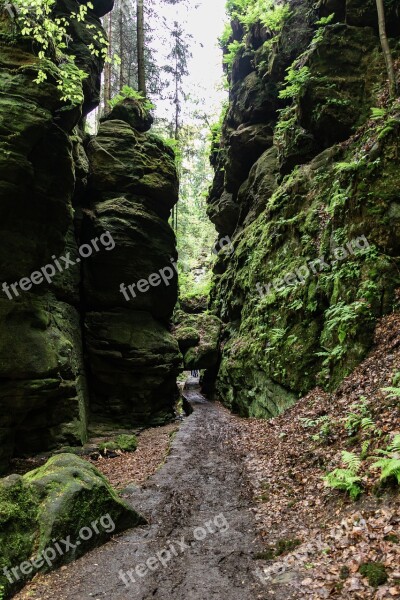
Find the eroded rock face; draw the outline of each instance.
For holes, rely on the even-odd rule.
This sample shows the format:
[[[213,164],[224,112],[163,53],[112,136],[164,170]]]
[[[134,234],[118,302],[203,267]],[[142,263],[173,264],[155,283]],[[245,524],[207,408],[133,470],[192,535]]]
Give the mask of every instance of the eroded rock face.
[[[88,46],[102,29],[99,18],[113,6],[111,1],[100,0],[90,9],[84,22],[72,21],[70,50],[76,57],[77,65],[89,75],[83,82],[84,104],[68,110],[52,78],[40,85],[34,83],[38,59],[27,41],[10,40],[11,22],[7,10],[0,17],[0,228],[2,239],[0,254],[0,281],[8,284],[0,293],[0,472],[6,469],[11,456],[51,449],[61,445],[73,446],[85,441],[91,403],[98,419],[104,417],[131,424],[161,421],[171,417],[181,356],[177,344],[167,330],[177,297],[177,274],[174,265],[161,284],[128,300],[121,294],[120,283],[133,284],[174,264],[177,258],[174,235],[168,224],[169,212],[177,200],[178,183],[173,154],[159,138],[147,133],[153,119],[136,103],[128,101],[116,106],[101,125],[98,136],[88,140],[81,131],[80,119],[98,104],[102,59],[90,52]],[[96,238],[100,249],[77,264],[78,247]],[[76,10],[76,1],[59,0],[56,11],[63,18]],[[55,261],[68,255],[74,263],[60,273]],[[51,265],[56,273],[47,279],[39,274],[44,265]],[[35,272],[38,284],[26,283],[22,290],[19,281]],[[99,242],[105,235],[109,242],[107,248]],[[17,281],[16,293],[9,287]]]
[[[97,415],[128,423],[160,423],[173,416],[173,404],[176,397],[176,377],[180,371],[181,357],[177,343],[168,331],[167,325],[176,304],[178,288],[176,240],[168,221],[171,209],[178,200],[178,181],[173,154],[158,137],[143,132],[147,129],[148,119],[146,114],[142,114],[142,124],[138,123],[139,115],[135,109],[135,120],[128,123],[119,119],[120,113],[114,110],[100,126],[98,135],[87,144],[90,172],[88,191],[91,208],[86,212],[83,224],[83,239],[88,241],[107,232],[111,234],[116,247],[104,256],[100,254],[85,264],[83,291],[88,312],[86,318],[87,335],[86,340],[91,376],[92,406]],[[141,132],[131,126],[133,121]]]
[[[11,44],[8,36],[11,26],[8,13],[3,13],[0,23],[0,178],[1,209],[0,214],[2,244],[0,252],[0,281],[9,285],[31,275],[76,244],[73,234],[74,229],[72,205],[75,183],[73,147],[70,135],[81,115],[80,107],[67,110],[51,77],[41,85],[35,84],[37,58],[31,51],[29,42]],[[2,440],[0,471],[6,467],[9,457],[16,451],[20,453],[54,447],[58,443],[79,444],[86,434],[86,410],[87,402],[79,314],[72,304],[77,298],[79,272],[73,270],[58,278],[53,287],[42,277],[41,285],[26,284],[25,291],[18,285],[14,292],[8,287],[1,291],[0,337],[2,346],[0,363],[1,399],[0,427]]]
[[[176,341],[164,326],[154,319],[150,313],[136,310],[119,309],[112,312],[91,312],[86,315],[86,341],[91,375],[90,382],[92,393],[91,408],[96,418],[103,417],[128,426],[133,423],[157,425],[164,423],[173,416],[173,405],[176,398],[176,378],[181,370],[182,358]]]
[[[48,571],[75,560],[86,552],[104,543],[114,534],[145,523],[145,519],[121,500],[105,479],[90,463],[71,454],[61,454],[52,458],[43,466],[22,476],[13,475],[0,480],[0,557],[2,568],[0,575],[0,584],[8,592],[15,590],[39,571]],[[66,544],[61,540],[69,540],[71,544]],[[19,566],[25,563],[22,570]]]
[[[201,392],[210,399],[214,399],[215,384],[221,357],[221,343],[223,332],[223,324],[218,317],[207,312],[203,304],[204,298],[200,297],[194,297],[190,300],[181,301],[174,314],[174,325],[173,334],[183,355],[184,369],[188,371],[201,371]]]
[[[400,282],[398,269],[400,217],[398,201],[399,172],[398,149],[399,116],[396,109],[378,121],[369,120],[372,108],[381,105],[387,77],[378,34],[375,2],[340,1],[302,2],[291,0],[292,15],[284,26],[278,44],[267,49],[268,34],[257,25],[246,38],[246,56],[239,54],[231,79],[231,100],[223,128],[221,146],[214,148],[212,160],[217,172],[209,201],[209,214],[220,234],[232,237],[234,253],[220,253],[215,269],[211,308],[225,323],[217,391],[227,405],[242,414],[269,417],[279,413],[317,384],[333,389],[361,361],[370,347],[376,319],[395,306],[395,291]],[[274,129],[270,147],[260,147],[244,170],[232,169],[246,151],[248,140],[239,134],[255,124]],[[303,80],[288,101],[278,97],[284,87],[286,70],[293,62],[293,73],[302,73]],[[393,3],[387,4],[390,35],[398,35]],[[316,21],[335,12],[332,22],[317,32]],[[248,53],[253,51],[253,70],[248,73]],[[234,28],[234,37],[240,41],[245,33]],[[394,39],[394,59],[399,58]],[[232,173],[238,176],[233,185]]]

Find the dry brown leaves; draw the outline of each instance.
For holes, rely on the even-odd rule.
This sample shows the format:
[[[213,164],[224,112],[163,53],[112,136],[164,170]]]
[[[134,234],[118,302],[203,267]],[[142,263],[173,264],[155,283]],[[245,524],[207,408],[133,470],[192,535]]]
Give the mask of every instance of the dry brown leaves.
[[[389,533],[400,537],[400,498],[398,492],[388,492],[379,497],[374,492],[378,476],[372,472],[363,477],[365,492],[359,501],[355,503],[342,493],[325,488],[322,478],[326,472],[340,465],[341,450],[347,450],[360,454],[362,440],[372,434],[364,433],[354,447],[349,447],[348,433],[344,427],[345,418],[351,410],[351,405],[363,396],[369,401],[372,416],[383,435],[398,433],[400,429],[400,403],[388,402],[382,388],[391,386],[394,373],[400,370],[400,315],[396,314],[384,318],[377,329],[374,349],[369,356],[341,386],[336,394],[328,394],[318,388],[314,390],[283,415],[270,421],[236,419],[236,436],[232,443],[243,456],[254,491],[258,527],[267,547],[283,539],[300,539],[303,543],[291,553],[262,564],[268,580],[274,582],[274,574],[295,570],[298,576],[292,586],[296,589],[294,597],[313,599],[324,598],[387,599],[400,597],[400,544],[388,540]],[[389,578],[387,584],[372,588],[359,572],[360,565],[367,562],[379,562],[385,565]],[[316,441],[313,437],[321,427],[307,428],[301,419],[314,419],[329,414],[332,430],[328,439]],[[372,440],[370,452],[374,452],[383,443],[378,439]]]
[[[88,459],[103,475],[107,477],[113,487],[121,489],[132,483],[139,485],[143,484],[151,475],[153,475],[164,462],[169,452],[172,436],[179,428],[179,424],[175,422],[167,425],[146,430],[139,434],[138,439],[138,449],[133,453],[123,453],[119,456],[111,459],[103,458],[96,460]]]

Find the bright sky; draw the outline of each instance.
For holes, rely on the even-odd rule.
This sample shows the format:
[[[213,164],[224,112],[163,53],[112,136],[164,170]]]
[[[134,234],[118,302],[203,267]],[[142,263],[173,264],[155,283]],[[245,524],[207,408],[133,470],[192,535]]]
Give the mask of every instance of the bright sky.
[[[162,11],[172,25],[173,21],[178,20],[187,32],[193,36],[191,51],[193,55],[189,62],[188,69],[190,73],[185,86],[194,96],[204,98],[204,103],[201,107],[206,113],[219,115],[222,104],[228,93],[221,88],[223,71],[222,64],[222,52],[218,45],[218,40],[223,30],[224,24],[227,19],[225,10],[226,0],[191,0],[189,11],[178,6],[165,6]],[[172,108],[159,104],[157,112],[160,116],[164,116],[165,111],[170,112]]]

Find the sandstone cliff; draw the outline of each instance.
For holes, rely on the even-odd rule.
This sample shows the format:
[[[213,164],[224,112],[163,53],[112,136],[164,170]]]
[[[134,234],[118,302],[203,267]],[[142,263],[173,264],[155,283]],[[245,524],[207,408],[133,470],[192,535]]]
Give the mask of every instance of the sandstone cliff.
[[[222,362],[218,379],[218,391],[227,405],[245,415],[266,416],[276,415],[317,384],[333,389],[360,362],[370,347],[377,318],[393,309],[399,284],[399,256],[400,210],[398,193],[400,108],[388,102],[387,76],[378,33],[375,1],[323,0],[319,2],[291,0],[283,26],[277,34],[258,22],[246,30],[238,19],[233,21],[230,41],[240,45],[229,75],[230,101],[220,139],[216,139],[212,159],[217,174],[209,198],[209,214],[221,236],[232,236],[235,252],[231,255],[221,253],[215,269],[211,308],[225,323]],[[394,3],[386,2],[387,18],[395,61],[399,56],[400,15]]]
[[[89,42],[96,44],[95,35],[102,31],[100,18],[112,8],[112,2],[97,0],[83,22],[71,20],[69,49],[87,76],[83,81],[84,103],[70,109],[60,98],[55,79],[51,76],[42,84],[35,83],[38,67],[37,48],[27,40],[21,40],[10,12],[3,8],[0,12],[0,225],[2,242],[0,253],[0,280],[7,285],[0,294],[0,468],[4,471],[11,456],[46,450],[62,445],[77,445],[86,439],[89,413],[96,412],[97,417],[130,425],[164,420],[172,415],[175,395],[175,378],[181,359],[177,344],[167,331],[177,295],[176,274],[163,289],[143,295],[130,303],[120,293],[120,283],[132,284],[168,265],[176,258],[174,235],[168,225],[169,211],[177,200],[178,183],[173,157],[161,141],[145,131],[149,123],[148,115],[130,124],[112,116],[101,125],[97,138],[90,138],[82,133],[82,118],[98,105],[102,59],[88,49]],[[57,5],[57,14],[68,18],[77,3],[61,0]],[[83,244],[91,244],[96,237],[98,246],[87,259],[77,252]],[[21,280],[34,274],[36,283]],[[70,266],[62,261],[61,256],[71,258]],[[49,264],[48,277],[40,270]],[[17,281],[16,293],[10,286]]]

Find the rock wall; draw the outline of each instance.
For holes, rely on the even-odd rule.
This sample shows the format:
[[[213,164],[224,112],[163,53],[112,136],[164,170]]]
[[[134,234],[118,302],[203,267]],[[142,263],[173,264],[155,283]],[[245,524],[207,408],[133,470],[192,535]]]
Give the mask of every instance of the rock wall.
[[[215,142],[212,158],[216,173],[209,199],[209,214],[221,237],[231,236],[234,252],[221,252],[215,269],[211,308],[225,323],[222,360],[217,383],[218,393],[225,403],[242,414],[266,417],[276,415],[317,384],[332,389],[362,360],[371,345],[376,319],[396,306],[396,290],[400,285],[399,268],[400,211],[399,196],[399,139],[400,117],[398,105],[388,102],[387,77],[378,34],[375,2],[354,0],[290,1],[290,15],[274,41],[269,30],[256,23],[247,33],[236,19],[231,40],[244,41],[230,72],[230,100],[220,142]],[[400,14],[394,2],[385,3],[394,59],[399,59]],[[329,23],[319,21],[334,13]],[[289,89],[285,99],[280,92]]]
[[[70,50],[88,76],[83,82],[84,102],[81,107],[67,109],[52,77],[40,85],[35,82],[38,60],[29,40],[20,40],[9,12],[0,8],[0,211],[1,248],[0,257],[0,471],[6,468],[11,456],[81,443],[86,437],[90,403],[99,416],[132,425],[171,417],[175,390],[175,374],[179,369],[180,356],[177,344],[168,333],[168,324],[176,299],[176,276],[162,292],[145,294],[135,303],[125,301],[119,289],[121,282],[131,284],[167,265],[176,257],[174,236],[167,223],[169,211],[177,199],[177,177],[171,152],[155,137],[136,130],[124,121],[108,120],[102,124],[97,138],[88,139],[81,131],[82,118],[98,104],[102,60],[90,53],[87,46],[101,27],[100,18],[113,7],[111,1],[97,0],[89,11],[85,22],[72,21]],[[114,237],[115,249],[109,251],[103,246],[89,258],[76,260],[79,246],[101,237],[107,231]],[[69,0],[60,0],[56,9],[61,16],[68,16],[77,4]],[[74,263],[60,272],[57,266],[68,253]],[[56,273],[46,278],[40,269],[50,264]],[[35,272],[35,282],[27,280]]]

